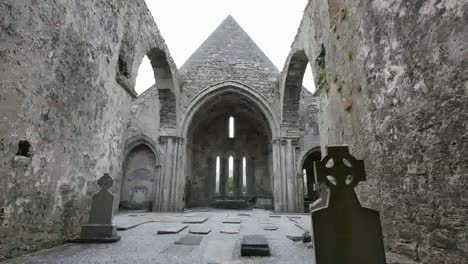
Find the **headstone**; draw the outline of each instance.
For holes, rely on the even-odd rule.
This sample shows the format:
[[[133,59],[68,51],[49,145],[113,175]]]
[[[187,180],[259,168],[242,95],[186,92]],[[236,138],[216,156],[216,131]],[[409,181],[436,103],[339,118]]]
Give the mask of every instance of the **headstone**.
[[[269,256],[270,254],[270,250],[269,245],[266,239],[263,235],[247,235],[243,237],[241,244],[241,255],[244,256]]]
[[[89,223],[82,226],[80,238],[74,240],[74,242],[85,243],[107,243],[116,242],[122,239],[117,234],[117,227],[112,224],[113,214],[114,197],[109,191],[113,184],[113,179],[106,172],[98,181],[98,185],[102,188],[97,194],[93,195],[90,215],[89,216]]]
[[[169,226],[160,228],[157,232],[158,235],[171,234],[177,234],[189,226],[185,225],[174,224]]]
[[[316,264],[333,263],[386,264],[380,219],[378,211],[362,207],[354,190],[360,181],[365,181],[365,175],[364,162],[355,158],[350,154],[347,146],[327,146],[327,155],[317,165],[317,172],[318,182],[323,182],[329,187],[330,191],[329,203],[327,208],[320,209],[312,212],[312,220],[316,258]]]
[[[175,242],[174,244],[185,245],[200,245],[201,242],[203,238],[203,236],[189,235],[187,235],[183,237]]]

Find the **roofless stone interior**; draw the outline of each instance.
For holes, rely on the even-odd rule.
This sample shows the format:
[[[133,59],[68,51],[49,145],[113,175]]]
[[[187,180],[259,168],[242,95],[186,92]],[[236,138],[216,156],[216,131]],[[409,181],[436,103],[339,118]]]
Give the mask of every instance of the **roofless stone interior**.
[[[256,208],[245,228],[218,227],[230,215],[206,214],[211,234],[249,231],[270,216],[262,209],[285,214],[310,213],[311,207],[326,204],[328,190],[325,184],[317,182],[316,164],[324,157],[327,145],[348,145],[350,153],[365,164],[366,180],[355,189],[363,206],[380,211],[385,248],[388,254],[397,253],[420,263],[465,263],[468,256],[468,191],[468,121],[468,35],[467,1],[463,0],[426,1],[310,0],[305,8],[301,22],[282,70],[278,69],[232,16],[228,16],[183,65],[176,65],[152,16],[143,0],[123,1],[26,1],[4,0],[0,7],[0,261],[61,244],[77,236],[81,226],[87,222],[93,194],[99,191],[98,178],[107,173],[115,180],[111,190],[114,206],[103,211],[118,213],[120,220],[140,216],[148,222],[167,221],[165,214],[176,220],[180,211],[202,207],[241,207]],[[109,247],[118,263],[128,263],[128,255],[144,252],[137,257],[172,263],[169,251],[177,252],[147,224],[142,241],[136,232],[121,235],[126,247]],[[268,226],[277,240],[265,237],[272,245],[271,263],[310,263],[314,250],[292,243],[284,234],[294,218],[284,218],[286,225]],[[144,56],[149,57],[156,82],[139,96],[134,89],[138,69]],[[80,251],[71,257],[66,254],[33,256],[30,263],[76,261],[103,260]],[[317,89],[313,95],[302,87],[307,65],[311,67]],[[234,251],[236,240],[213,241],[215,254],[220,243]],[[155,218],[124,212],[143,209],[152,211]],[[274,27],[264,29],[275,35]],[[162,250],[144,249],[150,245]],[[19,259],[10,263],[29,263]],[[201,242],[204,249],[211,248]]]

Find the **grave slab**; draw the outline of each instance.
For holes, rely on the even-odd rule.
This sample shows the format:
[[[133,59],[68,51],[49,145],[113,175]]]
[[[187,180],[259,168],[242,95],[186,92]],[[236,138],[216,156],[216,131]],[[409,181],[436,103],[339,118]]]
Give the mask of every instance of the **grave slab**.
[[[200,234],[205,235],[210,233],[212,229],[208,226],[196,226],[198,227],[194,227],[189,230],[189,233],[194,234]]]
[[[187,217],[189,218],[185,218],[182,222],[182,223],[193,224],[201,224],[207,221],[208,218],[206,217]]]
[[[241,255],[244,256],[269,256],[270,254],[270,250],[268,242],[264,236],[262,235],[248,235],[243,237],[241,244]]]
[[[240,231],[240,225],[234,224],[230,224],[228,225],[224,225],[222,231],[221,229],[220,233],[229,234],[238,234]]]
[[[187,235],[183,237],[175,242],[174,244],[185,245],[200,245],[201,242],[203,238],[203,236],[191,235]]]
[[[234,250],[236,245],[236,241],[234,240],[213,240],[208,242],[204,254],[208,263],[228,263],[233,260]]]
[[[278,230],[278,227],[276,226],[271,225],[267,225],[263,227],[264,230],[269,231],[273,231]]]
[[[171,225],[173,226],[164,227],[159,229],[157,233],[157,234],[161,235],[166,234],[177,234],[189,226],[185,225]]]
[[[239,224],[241,223],[241,219],[226,219],[225,221],[224,219],[222,223],[227,224]]]

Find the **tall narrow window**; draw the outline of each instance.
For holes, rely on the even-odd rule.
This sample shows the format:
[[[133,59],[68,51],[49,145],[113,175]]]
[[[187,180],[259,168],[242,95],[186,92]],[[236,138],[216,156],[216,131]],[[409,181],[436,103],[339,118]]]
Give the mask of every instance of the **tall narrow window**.
[[[246,194],[247,192],[247,187],[246,170],[246,165],[247,167],[246,159],[247,158],[243,157],[242,164],[242,194]]]
[[[220,193],[220,158],[221,157],[217,156],[216,161],[216,176],[215,189],[215,193],[218,194]]]
[[[304,195],[308,195],[308,191],[307,178],[307,173],[305,169],[303,169],[303,174],[304,190]]]
[[[229,138],[234,138],[234,117],[231,116],[229,119]]]
[[[234,160],[233,156],[229,156],[228,161],[228,193],[232,194],[234,191],[234,186],[235,188],[234,181]]]

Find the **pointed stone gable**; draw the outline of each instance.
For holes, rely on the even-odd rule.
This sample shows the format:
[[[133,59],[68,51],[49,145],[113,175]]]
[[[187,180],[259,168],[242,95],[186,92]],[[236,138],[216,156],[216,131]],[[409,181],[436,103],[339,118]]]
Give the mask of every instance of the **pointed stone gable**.
[[[270,71],[274,73],[279,73],[279,71],[264,53],[230,14],[205,41],[185,63],[181,68],[180,71],[185,72],[192,70],[196,66],[207,62],[232,63],[240,61],[251,61],[259,64],[257,66],[264,68],[260,70]]]
[[[180,70],[182,80],[183,90],[187,92],[188,99],[193,98],[197,93],[206,88],[224,81],[236,81],[255,88],[267,97],[268,101],[272,102],[276,99],[277,82],[279,75],[279,70],[235,20],[230,14],[182,66]]]

